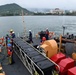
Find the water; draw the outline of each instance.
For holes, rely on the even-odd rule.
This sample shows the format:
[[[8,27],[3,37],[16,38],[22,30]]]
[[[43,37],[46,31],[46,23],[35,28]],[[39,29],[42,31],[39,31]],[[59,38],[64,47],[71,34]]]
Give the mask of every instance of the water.
[[[33,30],[32,31],[34,35],[38,33],[39,31],[44,30],[47,28],[50,30],[48,31],[52,31],[56,33],[57,34],[62,34],[63,28],[62,30],[62,26],[66,26],[67,28],[66,27],[65,33],[68,32],[72,34],[72,33],[75,34],[76,34],[75,29],[76,31],[76,16],[24,16],[24,24],[23,21],[23,17],[21,16],[12,16],[8,17],[9,16],[5,17],[0,17],[0,37],[5,36],[7,34],[9,34],[9,30],[12,29],[15,31],[16,35],[19,33],[21,36],[23,34],[24,28],[25,26],[26,28],[27,34],[29,30]]]

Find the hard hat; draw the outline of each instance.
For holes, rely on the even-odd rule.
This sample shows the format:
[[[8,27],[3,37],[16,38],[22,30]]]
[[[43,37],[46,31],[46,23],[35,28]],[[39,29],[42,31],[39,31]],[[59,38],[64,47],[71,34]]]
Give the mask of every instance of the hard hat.
[[[11,33],[16,33],[14,31]]]
[[[13,29],[12,29],[9,31],[13,31]]]
[[[6,45],[9,47],[13,46],[9,43],[9,44]]]
[[[43,36],[42,41],[45,41],[47,39],[44,37]]]
[[[31,30],[28,31],[31,32]]]

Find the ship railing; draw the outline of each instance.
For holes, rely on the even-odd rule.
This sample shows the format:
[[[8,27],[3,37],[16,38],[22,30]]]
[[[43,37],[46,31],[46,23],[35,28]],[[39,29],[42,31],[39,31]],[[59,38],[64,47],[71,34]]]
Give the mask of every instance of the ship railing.
[[[32,75],[44,75],[44,72],[33,62],[23,50],[14,42],[14,46],[12,47],[14,47],[14,51],[16,54],[20,59],[24,65],[28,70],[31,74]],[[37,70],[38,70],[38,71],[37,72]]]

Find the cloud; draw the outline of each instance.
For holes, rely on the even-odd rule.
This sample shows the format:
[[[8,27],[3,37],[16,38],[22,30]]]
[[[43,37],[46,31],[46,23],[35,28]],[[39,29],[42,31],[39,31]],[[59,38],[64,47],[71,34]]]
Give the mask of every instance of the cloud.
[[[56,7],[60,8],[64,8],[67,9],[65,8],[70,9],[75,9],[76,5],[76,0],[0,0],[0,5],[2,5],[12,3],[16,3],[25,8],[56,8]]]

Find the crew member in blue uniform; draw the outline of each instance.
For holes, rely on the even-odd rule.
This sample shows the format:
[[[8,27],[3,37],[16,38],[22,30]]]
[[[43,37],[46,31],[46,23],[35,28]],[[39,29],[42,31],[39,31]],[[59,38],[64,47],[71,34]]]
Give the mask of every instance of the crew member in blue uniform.
[[[32,33],[30,29],[29,32],[29,39],[30,43],[33,43],[32,37]]]

